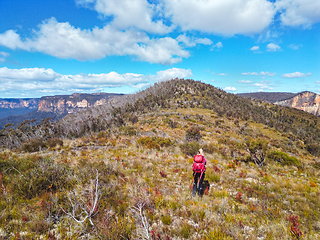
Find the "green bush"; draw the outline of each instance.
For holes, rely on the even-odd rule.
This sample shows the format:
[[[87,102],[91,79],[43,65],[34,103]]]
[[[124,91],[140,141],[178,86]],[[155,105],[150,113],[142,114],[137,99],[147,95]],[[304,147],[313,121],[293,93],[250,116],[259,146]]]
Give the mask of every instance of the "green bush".
[[[138,144],[142,145],[149,149],[155,149],[160,150],[160,147],[168,147],[174,145],[175,142],[170,140],[169,138],[151,137],[142,137],[137,140]]]
[[[97,138],[104,138],[108,137],[109,134],[108,133],[104,131],[100,131],[97,135]]]
[[[133,114],[129,117],[129,121],[133,123],[134,124],[138,122],[139,120],[138,116],[137,116]]]
[[[210,181],[211,182],[215,182],[215,183],[219,182],[221,177],[220,174],[216,173],[211,170],[209,172],[207,169],[206,174],[206,179],[207,177]]]
[[[122,126],[119,128],[120,132],[121,132],[126,135],[131,136],[135,136],[137,132],[135,127],[131,126]]]
[[[46,148],[46,143],[43,139],[39,138],[35,138],[37,139],[34,139],[27,141],[22,144],[22,150],[26,152],[36,152]]]
[[[161,221],[166,225],[170,225],[172,221],[172,220],[170,215],[165,215],[161,216]]]
[[[186,132],[186,139],[188,142],[191,141],[197,141],[201,140],[202,136],[200,132],[200,128],[198,127],[192,126],[194,127],[189,128]]]
[[[300,166],[300,162],[297,158],[293,157],[291,157],[287,154],[279,151],[276,151],[269,153],[268,156],[267,155],[268,159],[281,163],[281,165],[287,165],[292,166],[290,165]]]
[[[202,208],[201,210],[199,209],[192,211],[192,213],[191,218],[192,218],[195,223],[196,221],[196,223],[200,221],[201,223],[204,220],[205,216],[205,212]]]
[[[181,226],[179,233],[180,236],[186,239],[188,239],[191,235],[193,233],[193,229],[192,226],[186,223],[183,223]]]
[[[187,155],[192,156],[196,155],[197,151],[200,149],[200,145],[196,142],[190,142],[192,143],[187,143],[180,145],[180,148],[183,153]]]
[[[22,165],[16,167],[18,167],[17,171],[12,172],[13,176],[11,176],[13,191],[19,196],[25,197],[30,199],[36,196],[40,196],[46,192],[61,190],[69,187],[72,183],[70,176],[71,176],[73,172],[71,168],[67,164],[55,163],[53,159],[43,158],[35,159],[35,162],[31,163],[32,158],[27,159],[22,159],[21,161]]]
[[[319,146],[318,144],[310,144],[312,143],[306,145],[306,150],[311,154],[315,156],[318,156],[320,151]]]
[[[47,141],[47,145],[51,148],[55,147],[59,145],[59,146],[63,146],[63,141],[61,139],[57,138],[51,138],[53,139],[48,139]]]
[[[206,144],[207,145],[205,145],[202,147],[203,151],[207,153],[212,154],[215,152],[217,152],[217,148],[215,146]]]

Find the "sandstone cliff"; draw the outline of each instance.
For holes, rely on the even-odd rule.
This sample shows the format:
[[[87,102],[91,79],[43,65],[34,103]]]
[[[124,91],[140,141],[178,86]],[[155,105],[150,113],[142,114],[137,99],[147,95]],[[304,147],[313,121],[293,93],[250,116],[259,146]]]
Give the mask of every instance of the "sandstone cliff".
[[[83,94],[75,93],[71,95],[63,95],[43,97],[39,100],[38,111],[43,112],[50,112],[58,114],[70,114],[75,113],[90,107],[102,105],[108,101],[112,98],[116,96],[122,96],[122,94],[103,93],[87,94]]]
[[[40,99],[0,99],[0,130],[8,123],[19,124],[25,120],[29,120],[36,119],[36,123],[40,123],[42,119],[49,118],[56,120],[60,119],[68,114],[75,113],[90,107],[94,106],[98,106],[110,101],[116,97],[122,97],[124,94],[101,93],[87,94],[82,94],[77,93],[70,95],[63,95],[43,97]]]
[[[285,100],[281,100],[274,103],[283,106],[291,107],[305,111],[313,114],[317,116],[320,116],[320,95],[310,92],[306,91],[297,94],[294,96]]]
[[[35,98],[31,99],[1,99],[0,97],[0,108],[5,109],[11,109],[24,108],[33,109],[37,109],[38,105],[39,99]]]

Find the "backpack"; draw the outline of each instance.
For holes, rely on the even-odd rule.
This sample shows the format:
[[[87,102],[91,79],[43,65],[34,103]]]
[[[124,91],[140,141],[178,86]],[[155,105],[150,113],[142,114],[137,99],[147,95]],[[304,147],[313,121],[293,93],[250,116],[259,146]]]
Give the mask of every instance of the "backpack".
[[[204,161],[204,157],[201,155],[195,155],[193,165],[193,171],[197,173],[199,173],[205,170]]]

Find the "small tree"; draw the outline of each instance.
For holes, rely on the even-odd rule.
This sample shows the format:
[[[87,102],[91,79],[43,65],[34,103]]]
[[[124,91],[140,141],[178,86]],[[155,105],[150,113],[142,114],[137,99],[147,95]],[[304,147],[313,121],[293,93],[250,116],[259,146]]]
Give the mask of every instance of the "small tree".
[[[248,138],[246,141],[246,149],[250,155],[252,159],[257,166],[261,167],[264,165],[265,159],[267,152],[268,143],[267,142],[260,139],[260,138],[256,140],[252,140],[252,138]]]

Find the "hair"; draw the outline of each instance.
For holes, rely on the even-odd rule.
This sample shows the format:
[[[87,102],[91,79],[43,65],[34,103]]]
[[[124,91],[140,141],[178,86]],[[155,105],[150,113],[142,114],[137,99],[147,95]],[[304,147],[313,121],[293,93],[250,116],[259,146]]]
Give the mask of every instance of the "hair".
[[[203,151],[202,149],[199,149],[198,152],[200,155],[204,156]]]

